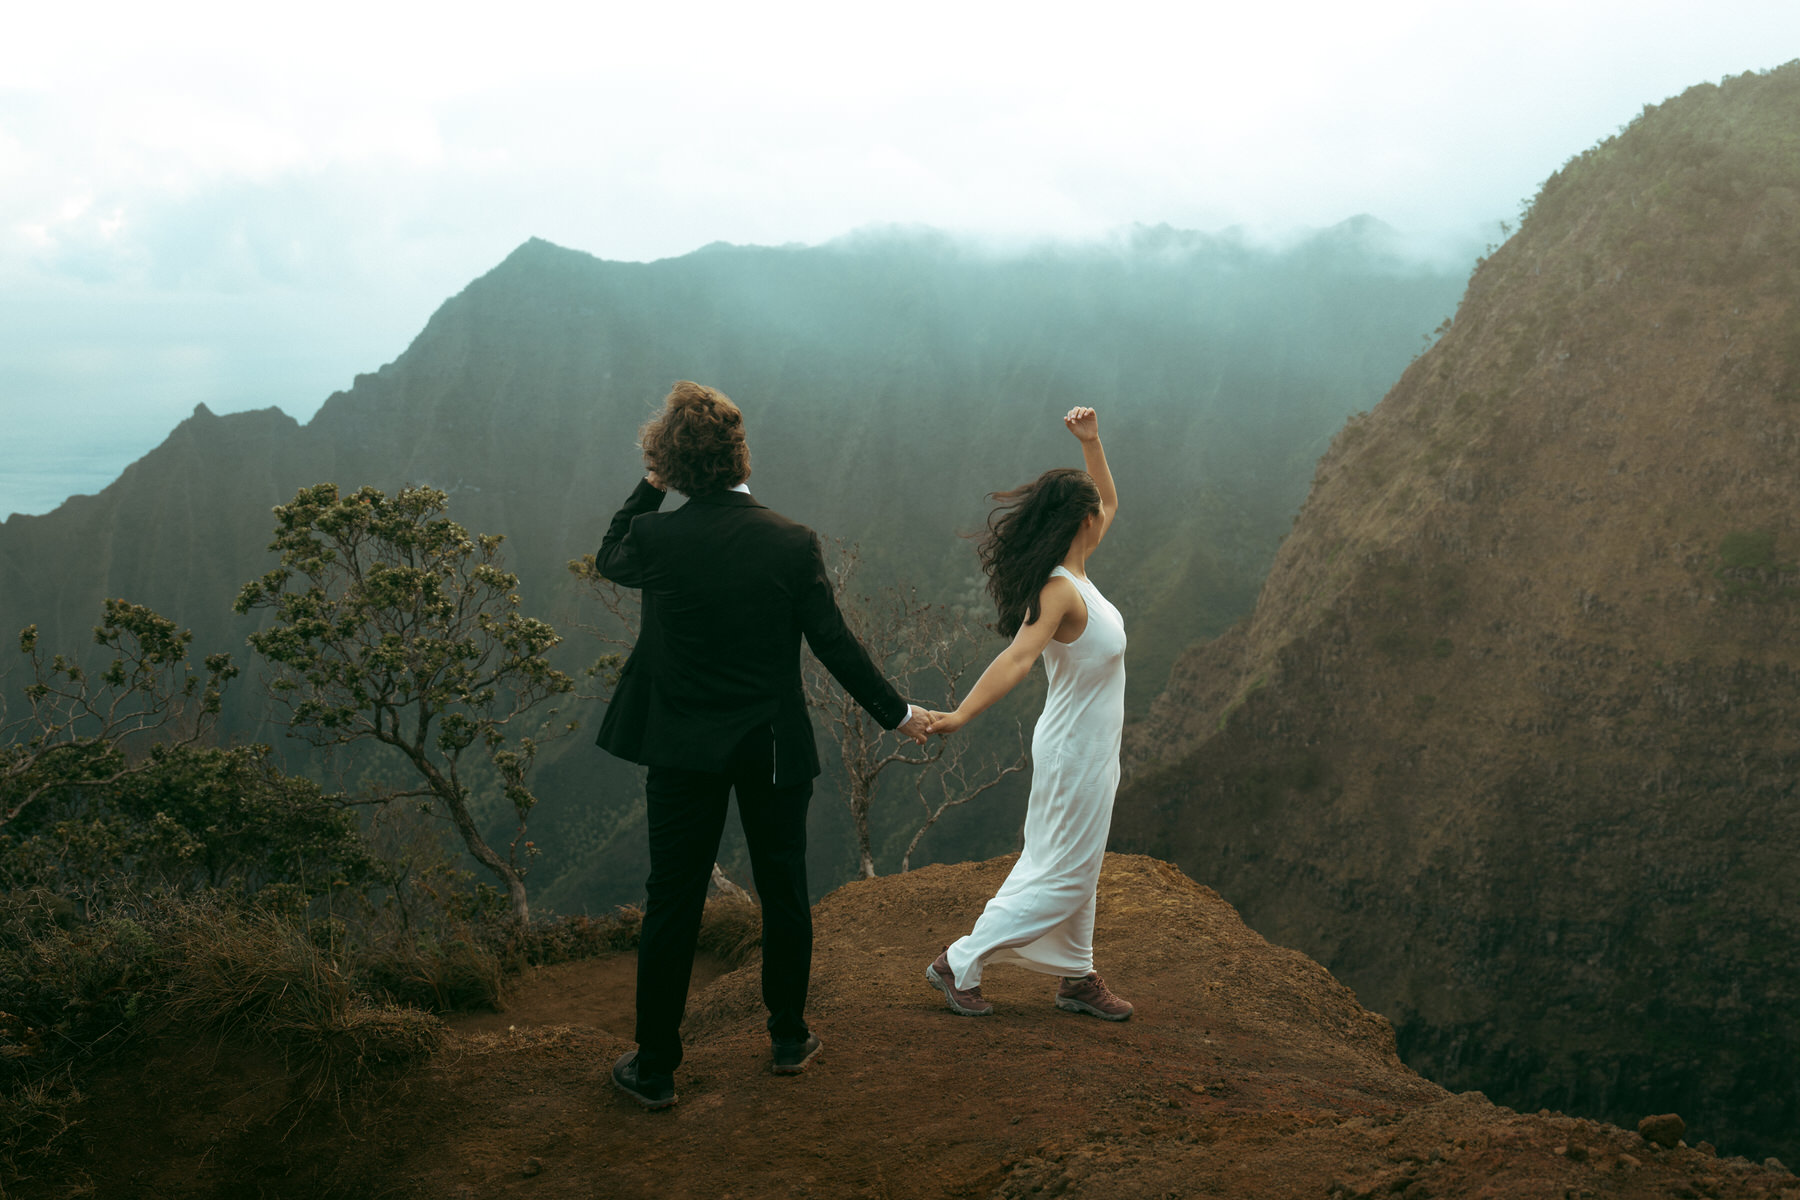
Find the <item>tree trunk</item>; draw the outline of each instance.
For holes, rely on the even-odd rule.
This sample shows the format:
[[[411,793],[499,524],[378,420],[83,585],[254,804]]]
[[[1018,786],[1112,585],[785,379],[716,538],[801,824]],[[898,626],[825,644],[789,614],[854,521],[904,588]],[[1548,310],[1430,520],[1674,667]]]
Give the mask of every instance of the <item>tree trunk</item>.
[[[522,878],[483,838],[467,806],[459,785],[454,779],[448,778],[424,761],[421,756],[414,759],[426,776],[433,791],[449,810],[453,821],[467,848],[476,859],[503,883],[508,893],[510,906],[515,923],[522,928],[529,923],[530,913],[526,890]]]
[[[715,862],[712,873],[712,882],[722,895],[750,904],[757,903],[750,893],[734,882],[724,873],[719,863]]]
[[[853,775],[851,781],[850,807],[858,847],[860,878],[871,879],[876,877],[869,827],[869,811],[871,803],[871,789],[868,781]]]
[[[511,909],[515,923],[522,929],[529,924],[530,914],[526,891],[522,879],[502,862],[501,867],[502,876],[507,885]]]

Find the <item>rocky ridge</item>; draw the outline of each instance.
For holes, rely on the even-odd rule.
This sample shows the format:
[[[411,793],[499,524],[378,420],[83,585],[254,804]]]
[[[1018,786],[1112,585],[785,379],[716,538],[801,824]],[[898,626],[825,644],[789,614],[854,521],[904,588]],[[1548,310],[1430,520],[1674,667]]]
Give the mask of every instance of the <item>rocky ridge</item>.
[[[1120,797],[1115,844],[1170,857],[1232,899],[1261,933],[1317,957],[1396,1023],[1406,1061],[1451,1087],[1480,1087],[1522,1108],[1545,1105],[1617,1119],[1667,1108],[1693,1114],[1699,1135],[1755,1155],[1800,1153],[1800,1100],[1789,1066],[1800,1051],[1800,897],[1791,864],[1800,847],[1800,652],[1791,636],[1800,590],[1800,509],[1793,490],[1800,408],[1800,63],[1696,88],[1653,109],[1549,178],[1514,237],[1478,266],[1452,325],[1372,412],[1354,419],[1335,437],[1247,622],[1187,654],[1131,745],[1135,776]]]
[[[999,1012],[975,1021],[948,1013],[921,973],[942,942],[968,929],[1012,860],[940,866],[844,886],[818,905],[811,1019],[827,1046],[802,1078],[769,1075],[755,960],[713,982],[691,1000],[679,1104],[664,1114],[645,1114],[606,1086],[606,1067],[629,1045],[631,957],[557,967],[520,981],[507,1014],[452,1021],[443,1050],[410,1074],[296,1119],[278,1061],[168,1036],[89,1082],[83,1154],[70,1161],[65,1195],[143,1200],[183,1197],[404,1197],[673,1198],[1157,1196],[1209,1194],[1316,1200],[1587,1197],[1800,1198],[1800,1180],[1776,1166],[1716,1158],[1709,1147],[1661,1146],[1625,1129],[1549,1113],[1516,1114],[1474,1093],[1451,1095],[1399,1062],[1391,1028],[1313,961],[1262,940],[1216,894],[1155,859],[1110,855],[1102,877],[1095,943],[1109,980],[1138,1005],[1131,1021],[1115,1025],[1055,1010],[1046,978],[997,967],[983,983]],[[558,1005],[538,1007],[555,977],[562,981]],[[165,1099],[148,1111],[140,1102],[147,1089]]]

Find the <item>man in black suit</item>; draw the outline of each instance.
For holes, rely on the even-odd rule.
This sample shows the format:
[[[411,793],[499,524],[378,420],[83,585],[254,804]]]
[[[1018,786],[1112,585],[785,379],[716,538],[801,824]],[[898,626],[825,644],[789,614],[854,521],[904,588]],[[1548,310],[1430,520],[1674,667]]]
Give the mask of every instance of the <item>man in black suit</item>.
[[[923,742],[926,717],[886,680],[841,618],[816,534],[757,503],[748,491],[749,459],[740,410],[720,391],[682,380],[640,434],[648,473],[611,522],[596,560],[601,575],[642,592],[641,629],[599,730],[598,745],[619,757],[647,765],[646,792],[651,869],[639,948],[636,1000],[638,1050],[623,1055],[611,1072],[616,1086],[646,1108],[674,1105],[673,1073],[683,1057],[679,1036],[701,916],[731,792],[735,792],[763,916],[763,990],[776,1074],[799,1074],[821,1046],[803,1016],[810,972],[812,929],[805,860],[807,807],[820,765],[802,687],[799,649],[802,636],[823,665],[881,725]],[[670,486],[690,499],[673,513],[657,512]]]

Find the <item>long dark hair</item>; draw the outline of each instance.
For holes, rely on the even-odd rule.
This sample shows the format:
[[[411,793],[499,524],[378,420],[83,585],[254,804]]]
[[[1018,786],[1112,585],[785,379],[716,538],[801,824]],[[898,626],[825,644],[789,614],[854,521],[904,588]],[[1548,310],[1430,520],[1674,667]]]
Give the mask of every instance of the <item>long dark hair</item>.
[[[997,631],[1009,638],[1040,615],[1039,593],[1054,569],[1066,557],[1085,517],[1101,512],[1100,494],[1087,472],[1067,467],[1049,470],[1024,487],[989,495],[999,506],[988,516],[987,531],[976,546],[998,614]]]

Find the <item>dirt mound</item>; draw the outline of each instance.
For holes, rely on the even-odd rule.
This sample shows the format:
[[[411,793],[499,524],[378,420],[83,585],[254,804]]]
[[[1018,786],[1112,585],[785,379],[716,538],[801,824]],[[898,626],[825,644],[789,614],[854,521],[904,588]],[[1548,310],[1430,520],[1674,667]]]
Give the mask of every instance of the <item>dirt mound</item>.
[[[818,906],[812,1020],[827,1046],[802,1078],[771,1076],[754,960],[695,995],[675,1110],[645,1114],[608,1088],[606,1069],[627,1048],[629,956],[552,969],[522,983],[512,1009],[493,1022],[452,1022],[444,1049],[427,1065],[328,1111],[292,1113],[279,1063],[225,1052],[204,1055],[170,1041],[93,1081],[82,1157],[58,1194],[106,1198],[221,1197],[616,1198],[1162,1196],[1573,1196],[1800,1195],[1800,1179],[1687,1149],[1654,1150],[1633,1132],[1560,1117],[1519,1117],[1474,1094],[1453,1097],[1398,1062],[1390,1028],[1314,962],[1261,940],[1218,895],[1155,859],[1111,855],[1102,878],[1096,943],[1107,980],[1138,1006],[1131,1021],[1113,1025],[1054,1009],[1049,978],[998,967],[983,982],[998,1012],[980,1021],[951,1015],[921,976],[940,946],[968,929],[1012,860],[935,867],[840,888]],[[582,1009],[581,987],[612,998]],[[561,1023],[534,1023],[538,1002]]]

